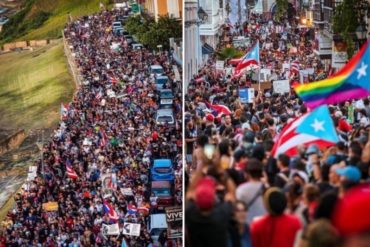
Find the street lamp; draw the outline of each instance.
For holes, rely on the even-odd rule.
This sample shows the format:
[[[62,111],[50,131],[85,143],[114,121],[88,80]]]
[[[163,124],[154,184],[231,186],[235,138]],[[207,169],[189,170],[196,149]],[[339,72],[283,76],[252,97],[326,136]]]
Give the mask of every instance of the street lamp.
[[[204,11],[202,7],[199,7],[198,10],[198,16],[201,21],[204,22],[208,19],[208,14]]]
[[[360,24],[359,28],[358,26],[357,28],[355,33],[356,33],[357,38],[359,41],[360,45],[364,44],[363,43],[363,41],[367,39],[367,29],[363,26],[365,25]]]

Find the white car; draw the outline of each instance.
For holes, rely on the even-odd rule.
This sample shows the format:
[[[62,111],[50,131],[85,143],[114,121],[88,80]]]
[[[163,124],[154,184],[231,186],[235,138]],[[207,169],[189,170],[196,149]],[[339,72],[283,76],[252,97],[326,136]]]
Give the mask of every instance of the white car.
[[[158,125],[162,125],[166,124],[166,123],[170,125],[174,125],[175,124],[175,120],[173,110],[171,109],[159,109],[157,110],[156,119],[156,124]]]
[[[159,65],[151,65],[149,71],[149,73],[154,75],[159,76],[163,74],[164,72],[163,67]]]
[[[167,223],[166,218],[166,214],[151,214],[149,220],[147,227],[148,227],[148,231],[153,241],[154,246],[159,246],[158,239],[160,235],[163,231],[167,231],[168,226]]]

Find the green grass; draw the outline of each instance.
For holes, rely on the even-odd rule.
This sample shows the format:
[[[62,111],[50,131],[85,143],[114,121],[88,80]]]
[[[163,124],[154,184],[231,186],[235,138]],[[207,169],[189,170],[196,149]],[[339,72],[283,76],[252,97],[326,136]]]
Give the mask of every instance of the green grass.
[[[16,40],[50,39],[61,38],[61,31],[67,22],[69,13],[74,20],[82,16],[91,14],[100,11],[99,2],[103,3],[108,8],[112,7],[112,4],[108,4],[112,0],[31,0],[27,0],[29,1],[23,17],[19,17],[15,22],[21,29],[15,29],[21,32],[19,33],[10,33],[1,40],[0,41],[1,44],[10,42]],[[47,21],[43,21],[39,16],[43,14]]]
[[[68,71],[64,55],[62,41],[57,44],[51,45],[31,51],[14,52],[0,55],[0,128],[23,128],[27,130],[34,128],[49,128],[56,124],[59,119],[60,103],[70,101],[72,97],[74,86],[72,79]]]
[[[28,16],[33,16],[35,12],[43,10],[51,13],[51,15],[47,21],[43,25],[37,29],[31,31],[22,37],[18,38],[18,40],[28,40],[35,39],[54,38],[61,37],[61,31],[64,27],[68,19],[68,12],[75,19],[82,16],[97,12],[99,11],[99,3],[101,2],[105,4],[109,1],[105,0],[43,0],[39,0],[35,2],[35,3]]]

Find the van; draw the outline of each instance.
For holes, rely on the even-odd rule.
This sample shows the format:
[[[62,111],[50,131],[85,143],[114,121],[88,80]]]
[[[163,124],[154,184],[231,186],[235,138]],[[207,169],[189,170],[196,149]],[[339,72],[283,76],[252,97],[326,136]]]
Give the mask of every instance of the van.
[[[149,220],[148,222],[147,229],[153,241],[154,246],[159,246],[159,244],[158,240],[160,235],[163,231],[167,231],[168,226],[167,223],[166,218],[166,214],[153,214],[149,216]]]
[[[131,45],[134,50],[138,50],[143,48],[143,45],[139,43],[135,43],[131,44]]]
[[[149,73],[154,75],[159,76],[165,73],[164,72],[164,71],[162,66],[158,65],[151,65],[149,69]]]
[[[157,198],[157,203],[159,208],[167,206],[172,206],[174,201],[174,200],[171,182],[167,181],[152,181],[151,186],[151,191]]]
[[[170,181],[170,182],[174,181],[174,174],[172,161],[169,159],[157,159],[153,161],[153,165],[151,169],[151,175],[152,181]]]
[[[174,125],[175,123],[174,114],[172,109],[166,109],[160,108],[162,109],[158,109],[156,115],[156,124],[159,125],[166,125],[164,124]]]
[[[160,91],[160,106],[166,108],[168,106],[172,106],[173,102],[174,96],[171,89],[163,89],[161,90]]]
[[[165,84],[169,81],[169,78],[166,76],[159,75],[161,76],[157,76],[155,79],[156,88],[157,90],[161,90]]]

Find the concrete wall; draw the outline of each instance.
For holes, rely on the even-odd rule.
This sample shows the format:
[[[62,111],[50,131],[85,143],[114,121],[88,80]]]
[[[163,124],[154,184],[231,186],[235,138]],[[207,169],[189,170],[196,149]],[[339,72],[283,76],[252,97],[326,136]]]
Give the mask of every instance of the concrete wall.
[[[40,47],[45,46],[49,44],[54,44],[58,42],[58,40],[32,40],[30,41],[20,41],[9,43],[4,44],[1,50],[0,51],[4,52],[8,52],[15,49],[26,49],[32,47]]]

